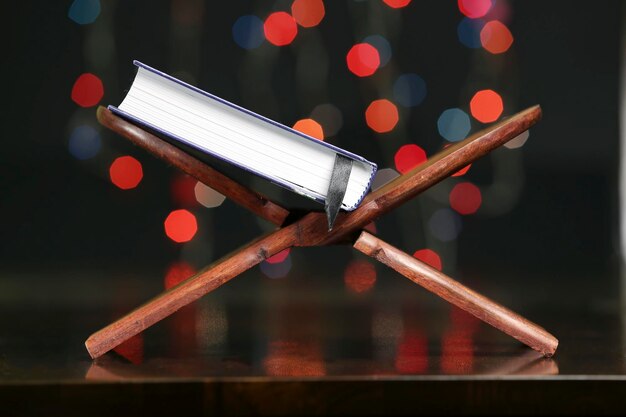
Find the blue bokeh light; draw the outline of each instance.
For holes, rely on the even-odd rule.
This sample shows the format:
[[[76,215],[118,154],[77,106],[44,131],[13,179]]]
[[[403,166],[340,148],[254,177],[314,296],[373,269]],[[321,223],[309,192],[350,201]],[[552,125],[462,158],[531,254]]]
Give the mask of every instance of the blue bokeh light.
[[[96,20],[100,13],[101,9],[100,0],[74,0],[71,5],[68,12],[68,17],[75,22],[82,25],[93,23]]]
[[[440,241],[447,242],[455,240],[461,232],[462,226],[462,220],[459,214],[448,208],[443,208],[434,212],[428,222],[429,229],[432,235]]]
[[[97,155],[101,147],[101,140],[99,132],[91,126],[86,125],[82,125],[75,128],[72,132],[70,136],[68,145],[69,151],[74,157],[80,160],[84,160],[92,158]]]
[[[469,134],[471,127],[470,119],[467,113],[458,108],[452,108],[444,111],[440,116],[437,123],[440,135],[445,139],[451,142],[456,142],[464,139]]]
[[[477,19],[463,18],[457,27],[457,33],[459,41],[464,45],[469,48],[481,48],[482,45],[480,37],[480,33],[485,24],[485,21],[481,19]]]
[[[405,107],[412,107],[421,104],[427,95],[427,89],[425,81],[417,74],[408,73],[410,74],[404,74],[398,77],[393,86],[393,94],[396,102]]]
[[[379,54],[380,60],[380,67],[383,67],[390,61],[392,54],[390,43],[388,42],[386,38],[380,35],[370,35],[363,40],[364,43],[368,43],[376,48]]]
[[[259,17],[252,15],[245,15],[238,18],[233,25],[232,29],[233,39],[241,48],[248,49],[253,49],[259,47],[264,41],[263,21]]]

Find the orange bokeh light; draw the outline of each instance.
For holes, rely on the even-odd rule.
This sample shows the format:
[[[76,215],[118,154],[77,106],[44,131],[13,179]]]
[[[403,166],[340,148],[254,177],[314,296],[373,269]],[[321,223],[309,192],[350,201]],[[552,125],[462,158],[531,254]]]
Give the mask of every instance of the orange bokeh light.
[[[482,47],[493,54],[498,54],[506,52],[512,44],[514,39],[513,36],[507,26],[497,20],[492,20],[484,25],[480,33],[480,36]]]
[[[190,212],[181,208],[180,210],[174,210],[169,214],[164,222],[165,232],[169,238],[178,243],[188,242],[194,237],[197,231],[197,222],[195,216]]]
[[[109,169],[109,173],[112,183],[121,189],[126,190],[135,188],[139,184],[143,177],[143,172],[141,163],[136,159],[130,156],[122,156],[114,160]]]
[[[376,281],[376,271],[374,265],[370,262],[366,260],[356,260],[351,262],[347,267],[344,274],[344,281],[347,288],[352,292],[359,294],[369,291],[374,285]]]
[[[474,95],[470,102],[470,108],[472,116],[479,121],[483,123],[488,123],[497,120],[501,115],[503,111],[503,102],[501,96],[493,90],[488,89],[479,91]]]
[[[384,99],[380,99],[372,102],[366,109],[365,116],[367,125],[373,130],[379,133],[384,133],[393,130],[399,121],[399,117],[397,108],[391,101]]]
[[[325,14],[325,8],[322,0],[295,0],[292,4],[291,8],[292,16],[300,26],[307,28],[317,26],[323,18]]]
[[[264,23],[264,33],[267,40],[271,43],[277,46],[284,46],[290,44],[295,38],[297,34],[297,25],[295,20],[292,16],[285,12],[275,12],[268,16]]]
[[[383,2],[392,8],[402,8],[407,6],[411,1],[412,0],[383,0]]]
[[[171,288],[177,285],[181,282],[192,276],[196,273],[195,269],[185,262],[180,261],[172,263],[172,264],[167,271],[164,280],[164,288],[167,289]]]
[[[436,269],[440,271],[442,270],[442,262],[440,256],[434,251],[430,249],[422,249],[414,252],[413,256],[423,262]]]
[[[288,248],[266,259],[265,261],[271,264],[275,264],[283,262],[286,259],[290,252],[290,248]]]
[[[348,68],[351,72],[360,77],[365,77],[374,74],[380,65],[380,56],[378,50],[373,46],[367,43],[361,43],[353,46],[349,51],[346,58]]]
[[[299,120],[293,125],[293,129],[320,140],[324,140],[324,134],[322,126],[314,120],[309,118],[310,119],[303,119]]]
[[[468,182],[464,182],[455,185],[450,193],[449,199],[451,207],[460,214],[466,215],[475,213],[479,208],[482,202],[482,198],[480,190],[476,185]]]
[[[417,145],[413,144],[407,144],[399,148],[394,157],[394,160],[396,168],[399,172],[404,174],[412,169],[425,162],[427,158],[425,151]]]

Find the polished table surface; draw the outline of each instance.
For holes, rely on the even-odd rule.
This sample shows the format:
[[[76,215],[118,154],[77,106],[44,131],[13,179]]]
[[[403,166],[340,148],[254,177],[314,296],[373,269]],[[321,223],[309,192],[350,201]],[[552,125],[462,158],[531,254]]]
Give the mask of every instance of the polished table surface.
[[[6,272],[0,278],[0,415],[107,415],[142,411],[149,415],[262,414],[271,415],[294,414],[469,414],[584,413],[619,414],[626,409],[626,365],[619,297],[595,297],[572,287],[565,293],[547,279],[527,279],[519,272],[500,281],[498,272],[460,274],[464,282],[545,327],[561,340],[555,358],[547,359],[381,266],[376,266],[375,283],[369,273],[345,274],[320,267],[295,269],[285,278],[269,279],[256,268],[92,362],[83,345],[88,335],[162,290],[165,278],[156,272],[84,271]]]

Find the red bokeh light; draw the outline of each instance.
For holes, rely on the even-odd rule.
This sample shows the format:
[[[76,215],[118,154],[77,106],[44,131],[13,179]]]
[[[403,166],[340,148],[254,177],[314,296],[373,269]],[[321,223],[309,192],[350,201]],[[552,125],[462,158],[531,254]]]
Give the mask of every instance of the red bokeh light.
[[[319,24],[325,15],[325,8],[322,0],[295,0],[292,4],[291,9],[293,18],[295,19],[298,24],[304,27],[313,27]]]
[[[403,374],[420,374],[425,372],[428,368],[428,353],[427,338],[418,335],[409,334],[405,332],[402,342],[398,345],[395,363],[396,370]]]
[[[440,271],[442,270],[442,262],[440,256],[434,251],[430,249],[422,249],[417,251],[412,255],[416,258],[434,268]]]
[[[312,119],[302,119],[293,124],[293,129],[320,140],[324,140],[324,134],[322,126],[319,123]]]
[[[474,354],[473,339],[467,332],[454,330],[446,333],[442,338],[441,355],[441,370],[447,374],[464,374],[472,371],[474,360]]]
[[[425,151],[417,145],[413,144],[408,144],[400,147],[394,156],[394,160],[397,171],[404,174],[412,169],[425,162],[427,158]]]
[[[479,18],[485,16],[489,11],[492,6],[492,0],[458,0],[458,6],[460,11],[466,16],[473,19]]]
[[[474,95],[470,102],[470,108],[472,116],[479,121],[483,123],[488,123],[497,120],[501,115],[503,111],[503,102],[501,96],[493,90],[488,89],[479,91]]]
[[[164,288],[167,289],[171,288],[177,285],[181,282],[192,276],[196,273],[195,269],[185,262],[179,261],[180,262],[175,262],[171,265],[166,273],[164,280]]]
[[[275,264],[283,262],[286,259],[290,252],[290,248],[288,248],[266,259],[265,261],[271,264]]]
[[[96,75],[89,73],[84,73],[78,77],[73,86],[71,93],[71,99],[77,104],[82,107],[91,107],[97,105],[102,98],[104,93],[102,81]]]
[[[121,189],[126,190],[135,188],[139,184],[143,177],[143,172],[141,163],[136,159],[130,156],[122,156],[114,160],[109,169],[110,178],[113,184]]]
[[[353,46],[349,51],[346,58],[348,68],[351,72],[360,77],[365,77],[374,74],[380,65],[380,56],[378,50],[373,46],[367,43],[361,43]]]
[[[450,193],[449,199],[451,207],[460,214],[466,215],[475,213],[479,208],[482,202],[482,196],[479,188],[473,184],[468,182],[456,184]]]
[[[370,262],[366,260],[356,260],[351,262],[347,267],[344,274],[344,281],[347,288],[352,292],[360,294],[369,291],[374,285],[376,281],[376,271],[374,265]]]
[[[290,44],[295,38],[297,34],[297,25],[295,20],[292,16],[285,12],[274,12],[268,16],[264,23],[264,33],[267,40],[271,43],[277,46],[284,46]]]
[[[393,130],[398,122],[399,118],[397,107],[391,102],[385,99],[380,99],[372,102],[366,109],[365,116],[367,125],[373,130],[379,133],[385,133]]]
[[[506,25],[497,20],[493,20],[484,25],[480,33],[480,36],[482,47],[493,54],[498,54],[506,52],[512,44],[514,39],[513,36]]]
[[[142,363],[144,359],[144,344],[143,333],[139,333],[123,342],[114,348],[113,349],[114,352],[126,359],[133,364],[138,365]]]
[[[169,238],[178,243],[188,242],[194,237],[197,231],[197,222],[195,216],[190,212],[183,209],[173,211],[169,214],[164,222],[165,232]]]
[[[172,181],[171,186],[171,192],[175,204],[182,206],[192,207],[198,204],[195,194],[195,187],[198,181],[189,175],[176,175]]]
[[[407,6],[411,1],[412,0],[383,0],[383,2],[392,8],[402,8]]]

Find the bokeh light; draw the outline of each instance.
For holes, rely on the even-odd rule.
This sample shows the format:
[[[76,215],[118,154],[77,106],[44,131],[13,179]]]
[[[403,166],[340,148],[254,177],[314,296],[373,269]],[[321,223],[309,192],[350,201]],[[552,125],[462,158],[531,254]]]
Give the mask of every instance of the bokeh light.
[[[220,206],[225,200],[225,196],[199,181],[194,185],[194,192],[197,202],[205,207],[210,208],[214,208]]]
[[[109,173],[112,183],[121,189],[126,190],[135,188],[139,184],[143,177],[143,171],[141,163],[136,159],[131,156],[123,156],[115,159],[109,169]]]
[[[457,27],[457,35],[460,42],[464,45],[469,48],[477,49],[482,47],[482,44],[480,36],[481,31],[485,24],[485,21],[481,19],[471,19],[466,17],[461,20]]]
[[[265,262],[272,264],[276,264],[279,263],[284,262],[289,255],[291,250],[292,249],[288,248],[266,259]]]
[[[460,214],[466,215],[475,213],[479,208],[482,202],[482,198],[480,190],[476,185],[468,182],[463,182],[454,186],[449,197],[451,207]]]
[[[480,37],[482,45],[485,49],[493,54],[500,54],[506,52],[512,44],[514,39],[513,36],[506,25],[497,20],[492,20],[484,25],[480,33]]]
[[[324,132],[322,126],[316,121],[312,119],[308,118],[299,120],[293,125],[293,129],[312,137],[324,141]]]
[[[372,182],[371,187],[372,190],[376,190],[401,175],[397,171],[391,168],[385,168],[377,171],[375,176]]]
[[[348,265],[344,273],[344,281],[347,289],[353,293],[362,294],[372,289],[376,281],[376,270],[373,264],[367,260],[353,260]]]
[[[183,209],[179,209],[171,212],[164,221],[165,232],[168,237],[175,242],[182,243],[190,241],[195,235],[197,231],[197,223],[196,218],[190,211]]]
[[[311,118],[318,121],[322,125],[322,129],[326,137],[332,137],[340,130],[343,124],[343,117],[341,111],[334,105],[330,103],[324,103],[315,107],[311,113]]]
[[[428,222],[429,230],[434,237],[443,242],[449,242],[455,240],[461,232],[462,226],[462,221],[460,216],[454,211],[447,208],[443,208],[434,212]]]
[[[413,144],[408,144],[400,147],[394,156],[394,160],[396,168],[400,173],[404,173],[408,172],[419,165],[425,162],[427,158],[425,151],[417,145]]]
[[[521,147],[525,144],[529,137],[529,131],[527,130],[503,145],[509,149],[516,149]]]
[[[71,99],[77,104],[82,107],[92,107],[99,103],[103,96],[104,92],[102,81],[96,75],[89,73],[84,73],[78,77],[73,86],[71,93]]]
[[[366,109],[365,116],[367,125],[373,130],[379,133],[385,133],[393,130],[398,122],[399,118],[397,107],[391,102],[385,99],[380,99],[372,102]]]
[[[470,118],[463,110],[456,108],[452,108],[444,111],[440,116],[437,123],[439,134],[445,139],[451,142],[456,142],[464,139],[469,134],[471,127]]]
[[[488,123],[497,120],[501,115],[503,111],[503,102],[501,96],[493,90],[488,89],[479,91],[474,95],[470,102],[470,110],[473,117],[483,123]]]
[[[383,2],[392,8],[401,8],[406,7],[409,3],[410,5],[411,0],[383,0]]]
[[[241,48],[248,49],[253,49],[259,47],[263,42],[265,40],[263,22],[259,17],[252,15],[245,15],[238,18],[233,25],[232,30],[233,39]]]
[[[413,256],[417,259],[440,271],[442,270],[442,262],[440,256],[434,251],[430,249],[422,249],[414,252]]]
[[[284,46],[290,44],[295,38],[298,32],[296,21],[292,16],[285,12],[274,12],[268,16],[264,23],[264,33],[267,40],[271,43],[277,46]]]
[[[76,158],[80,160],[84,160],[92,158],[97,155],[101,147],[101,140],[99,132],[94,128],[88,125],[82,125],[75,128],[71,133],[68,144],[69,152]]]
[[[295,0],[292,4],[291,8],[292,16],[300,26],[307,28],[317,26],[323,18],[325,14],[325,8],[322,0]]]
[[[471,335],[461,329],[455,329],[445,333],[442,338],[441,343],[441,370],[443,373],[456,375],[461,374],[465,374],[471,372],[473,368],[474,358],[473,340]]]
[[[469,164],[455,173],[450,176],[455,177],[459,177],[464,175],[468,172],[471,167],[472,164]]]
[[[171,288],[179,284],[179,283],[196,274],[196,270],[191,266],[187,263],[183,261],[176,261],[171,264],[166,273],[164,279],[164,288],[167,289]]]
[[[380,56],[378,50],[373,46],[368,43],[359,43],[352,47],[347,54],[346,59],[348,68],[351,72],[360,77],[365,77],[374,74],[380,65]]]
[[[395,361],[395,367],[398,372],[404,374],[420,374],[426,372],[428,368],[428,343],[427,338],[419,334],[410,333],[405,331],[401,342],[398,346]]]
[[[171,183],[171,193],[175,204],[181,206],[193,207],[197,202],[194,191],[194,188],[197,182],[193,177],[183,174],[175,175]]]
[[[413,107],[422,103],[425,98],[427,93],[427,89],[425,81],[417,74],[410,73],[401,75],[398,77],[393,86],[393,91],[394,99],[401,105],[407,107]]]
[[[68,17],[75,22],[82,25],[93,23],[97,18],[101,11],[101,6],[99,0],[74,0],[71,5],[68,11]]]
[[[377,49],[379,56],[380,63],[379,66],[384,67],[390,60],[392,55],[391,46],[387,39],[381,35],[370,35],[363,40],[364,43],[367,43],[373,46]]]
[[[260,268],[263,274],[269,278],[273,279],[277,279],[286,277],[290,271],[292,267],[292,263],[291,256],[288,254],[286,258],[281,262],[276,263],[272,263],[265,261],[260,264]]]
[[[473,19],[478,18],[485,16],[489,11],[493,4],[493,0],[458,0],[458,6],[460,11],[466,16]]]

